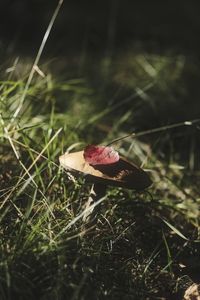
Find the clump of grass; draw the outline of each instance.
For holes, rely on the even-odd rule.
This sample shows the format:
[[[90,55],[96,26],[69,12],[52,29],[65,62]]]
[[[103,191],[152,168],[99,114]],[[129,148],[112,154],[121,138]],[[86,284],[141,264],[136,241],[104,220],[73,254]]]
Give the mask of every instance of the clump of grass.
[[[132,158],[151,172],[154,184],[149,191],[140,194],[120,189],[109,189],[106,199],[101,205],[100,212],[95,227],[90,227],[83,233],[82,219],[78,218],[76,222],[72,222],[82,212],[90,191],[89,186],[60,169],[57,157],[65,150],[83,147],[84,143],[91,142],[108,134],[104,139],[105,144],[118,134],[125,134],[123,126],[131,116],[126,112],[118,120],[113,115],[113,129],[97,126],[99,122],[88,120],[91,110],[85,102],[80,102],[80,97],[94,101],[95,95],[85,82],[73,80],[57,84],[51,75],[47,73],[44,77],[35,78],[27,91],[26,98],[20,113],[14,121],[12,117],[17,108],[25,85],[23,78],[1,81],[1,133],[0,140],[2,169],[1,176],[1,200],[0,207],[1,213],[0,248],[1,264],[0,291],[1,299],[33,299],[37,298],[46,299],[122,299],[153,299],[162,297],[166,299],[176,297],[192,280],[196,280],[195,274],[197,266],[192,266],[189,262],[199,247],[198,221],[199,217],[199,198],[198,191],[185,171],[188,166],[182,165],[182,157],[177,157],[172,148],[174,143],[166,131],[159,140],[157,136],[148,136],[148,142],[130,138],[118,142],[116,146],[123,155]],[[59,97],[68,99],[69,103],[64,110],[59,109]],[[181,128],[175,132],[184,140],[184,134]],[[196,170],[191,170],[192,177],[196,177]],[[186,282],[183,287],[181,283],[183,277]],[[94,128],[96,136],[92,136]],[[195,138],[191,132],[191,139]]]

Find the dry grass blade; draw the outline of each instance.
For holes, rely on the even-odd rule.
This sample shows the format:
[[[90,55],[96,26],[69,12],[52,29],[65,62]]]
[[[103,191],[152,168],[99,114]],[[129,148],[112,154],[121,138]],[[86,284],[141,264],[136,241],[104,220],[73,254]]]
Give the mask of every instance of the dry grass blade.
[[[29,88],[35,72],[35,68],[37,67],[39,62],[46,43],[51,31],[57,16],[60,10],[63,3],[63,0],[59,0],[58,4],[53,14],[46,31],[39,49],[34,62],[31,69],[30,73],[25,86],[24,90],[17,108],[8,126],[7,125],[7,129],[8,131],[10,127],[19,114],[23,106],[24,101]]]
[[[53,141],[59,134],[61,132],[62,128],[60,128],[54,135],[46,145],[43,149],[38,155],[32,163],[28,168],[25,168],[25,172],[19,179],[16,185],[15,186],[10,192],[7,196],[2,203],[0,207],[1,210],[7,201],[12,195],[16,190],[21,182],[24,178],[29,172],[35,164],[43,154],[49,146]]]

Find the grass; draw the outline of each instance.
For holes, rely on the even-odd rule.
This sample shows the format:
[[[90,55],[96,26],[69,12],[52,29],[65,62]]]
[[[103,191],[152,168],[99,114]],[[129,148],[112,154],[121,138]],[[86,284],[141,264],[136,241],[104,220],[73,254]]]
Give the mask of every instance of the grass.
[[[175,121],[183,122],[198,116],[189,113],[195,103],[187,101],[193,86],[187,77],[197,80],[198,76],[196,63],[188,61],[186,56],[167,54],[157,55],[127,49],[127,53],[116,54],[111,61],[109,68],[105,67],[105,59],[101,59],[93,65],[93,57],[87,58],[81,74],[75,71],[73,76],[51,72],[51,65],[39,65],[32,75],[27,69],[28,64],[20,60],[2,71],[0,107],[0,154],[1,161],[0,190],[0,299],[73,299],[181,299],[186,288],[193,282],[199,282],[199,204],[200,200],[198,187],[199,179],[199,161],[198,152],[199,130],[198,123],[169,129],[167,126]],[[59,167],[58,158],[65,151],[73,151],[84,148],[88,144],[106,144],[127,134],[146,130],[147,132],[136,138],[132,136],[116,141],[115,148],[148,171],[154,183],[151,188],[140,193],[119,188],[108,188],[106,196],[99,204],[99,212],[94,225],[84,223],[81,215],[90,193],[91,186],[85,183],[84,178],[76,178]],[[158,128],[153,132],[148,132],[152,128]],[[39,64],[40,54],[37,60]]]
[[[89,225],[85,233],[82,218],[76,217],[83,212],[84,204],[89,196],[90,186],[84,182],[84,178],[74,178],[58,166],[58,157],[66,150],[72,151],[83,148],[88,143],[106,143],[125,134],[130,124],[134,110],[130,111],[129,100],[121,111],[121,102],[113,103],[107,107],[96,107],[96,95],[93,87],[88,80],[73,79],[57,82],[53,76],[45,71],[46,76],[36,75],[29,87],[20,114],[12,120],[23,93],[27,76],[17,78],[17,65],[8,78],[1,82],[1,133],[0,137],[1,157],[1,238],[0,291],[1,299],[97,299],[177,299],[191,282],[199,279],[199,265],[193,264],[193,259],[198,258],[199,242],[199,193],[196,187],[199,172],[194,167],[196,135],[196,126],[182,127],[143,136],[143,140],[131,137],[116,142],[115,147],[123,154],[149,170],[154,184],[148,191],[140,193],[121,189],[109,188],[105,200],[100,204],[100,211],[94,228]],[[179,152],[176,140],[183,145],[190,139],[191,146],[185,150],[189,159],[184,161],[184,151]],[[136,93],[131,102],[137,113],[138,97]],[[113,116],[113,109],[116,105],[116,114]]]

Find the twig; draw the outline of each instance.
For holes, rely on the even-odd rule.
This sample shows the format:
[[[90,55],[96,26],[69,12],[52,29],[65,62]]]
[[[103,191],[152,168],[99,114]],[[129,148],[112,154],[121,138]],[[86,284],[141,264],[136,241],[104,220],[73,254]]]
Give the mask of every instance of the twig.
[[[133,136],[131,137],[136,138],[142,136],[159,132],[175,128],[183,126],[191,126],[197,123],[200,123],[200,119],[193,119],[195,120],[181,122],[169,125],[167,125],[160,127],[143,131],[136,133],[131,133],[123,136],[119,138],[115,139],[106,145],[109,146],[119,141],[127,138]]]

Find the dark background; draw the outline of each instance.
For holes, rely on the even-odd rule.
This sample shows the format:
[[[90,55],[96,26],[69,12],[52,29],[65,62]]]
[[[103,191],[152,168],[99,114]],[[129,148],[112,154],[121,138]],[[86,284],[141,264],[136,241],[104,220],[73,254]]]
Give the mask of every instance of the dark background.
[[[174,48],[178,51],[184,51],[190,54],[199,56],[200,44],[200,25],[199,10],[200,6],[199,1],[177,1],[166,1],[154,0],[150,1],[128,0],[89,0],[79,1],[75,0],[67,1],[65,0],[50,37],[47,49],[48,53],[52,55],[62,55],[71,51],[79,51],[87,44],[87,50],[99,52],[108,47],[112,47],[115,51],[139,42],[150,51],[155,51],[159,52],[167,48]],[[34,53],[40,43],[51,16],[57,4],[57,1],[37,0],[19,0],[17,1],[1,0],[0,6],[1,32],[1,48],[27,53]]]

